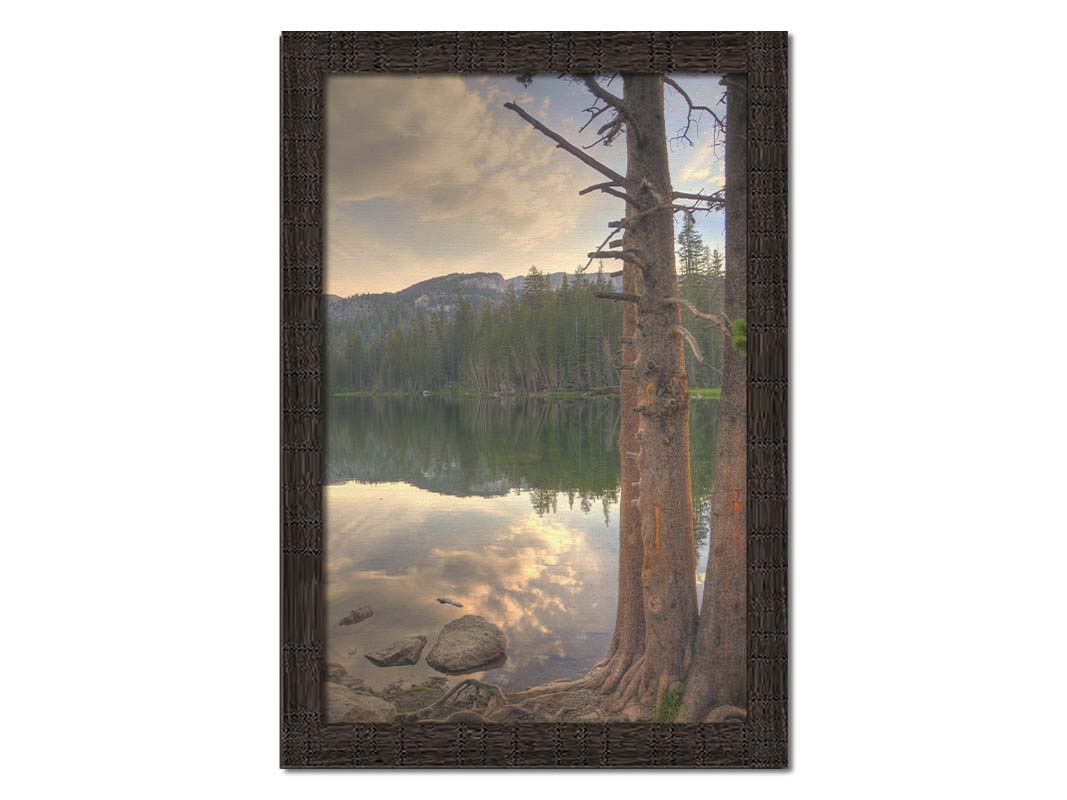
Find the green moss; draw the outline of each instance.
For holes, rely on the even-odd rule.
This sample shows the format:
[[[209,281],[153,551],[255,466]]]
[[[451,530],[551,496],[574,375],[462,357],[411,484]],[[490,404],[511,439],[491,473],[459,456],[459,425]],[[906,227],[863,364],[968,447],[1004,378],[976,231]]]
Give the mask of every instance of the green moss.
[[[732,345],[742,356],[746,355],[747,349],[747,324],[745,319],[738,319],[733,322],[732,331]]]
[[[685,683],[675,682],[669,687],[667,691],[661,699],[654,713],[653,721],[659,723],[669,723],[674,721],[680,708],[684,693]]]

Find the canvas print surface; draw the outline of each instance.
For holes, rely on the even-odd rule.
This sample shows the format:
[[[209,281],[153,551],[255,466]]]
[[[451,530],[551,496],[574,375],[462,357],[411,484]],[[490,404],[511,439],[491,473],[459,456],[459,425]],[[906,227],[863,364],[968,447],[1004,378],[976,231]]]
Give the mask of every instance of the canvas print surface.
[[[326,707],[330,722],[448,721],[726,721],[745,718],[745,88],[743,80],[710,75],[490,76],[352,76],[333,76],[327,81],[325,602],[328,636]]]

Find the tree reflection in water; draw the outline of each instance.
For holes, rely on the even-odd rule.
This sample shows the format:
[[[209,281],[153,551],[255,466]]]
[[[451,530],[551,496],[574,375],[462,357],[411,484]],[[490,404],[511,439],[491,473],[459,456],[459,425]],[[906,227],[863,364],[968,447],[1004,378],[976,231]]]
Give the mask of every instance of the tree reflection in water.
[[[620,469],[618,448],[619,402],[614,398],[566,400],[524,397],[477,398],[417,397],[334,397],[328,402],[326,482],[402,482],[443,495],[491,497],[516,492],[528,493],[533,509],[540,515],[555,513],[562,496],[570,509],[577,506],[588,514],[597,504],[610,525],[610,506],[618,502]],[[691,405],[691,465],[695,515],[695,535],[698,547],[707,541],[717,402],[712,400],[694,400]]]

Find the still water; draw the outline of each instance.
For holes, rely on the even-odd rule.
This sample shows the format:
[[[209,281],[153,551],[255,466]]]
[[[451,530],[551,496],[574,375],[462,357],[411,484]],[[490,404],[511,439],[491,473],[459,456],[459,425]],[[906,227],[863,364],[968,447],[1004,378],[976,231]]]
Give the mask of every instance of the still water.
[[[326,563],[327,658],[377,689],[397,680],[417,682],[437,674],[424,661],[442,625],[467,613],[478,614],[500,626],[508,636],[508,659],[502,667],[465,677],[482,677],[503,687],[522,688],[551,680],[581,676],[605,655],[612,635],[617,593],[619,474],[618,399],[560,400],[532,399],[368,398],[331,398],[327,416]],[[696,511],[697,579],[703,581],[708,536],[707,511],[713,463],[717,401],[695,400],[691,404],[692,479]],[[422,659],[414,666],[378,668],[363,656],[400,638],[419,634],[429,639]],[[375,616],[349,627],[337,624],[352,608],[370,604]],[[456,599],[463,609],[437,603],[438,596]]]

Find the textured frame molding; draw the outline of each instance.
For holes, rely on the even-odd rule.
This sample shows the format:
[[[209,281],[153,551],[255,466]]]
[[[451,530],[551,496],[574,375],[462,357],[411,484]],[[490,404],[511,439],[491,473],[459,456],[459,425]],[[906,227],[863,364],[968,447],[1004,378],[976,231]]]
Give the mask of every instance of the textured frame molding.
[[[782,32],[714,33],[518,33],[318,32],[281,35],[281,451],[281,767],[684,767],[783,768],[788,760],[787,717],[787,352],[787,165],[787,35]],[[324,88],[327,75],[344,73],[523,72],[591,73],[604,71],[745,73],[748,77],[748,423],[747,446],[748,516],[748,720],[714,725],[633,723],[607,724],[544,723],[503,725],[424,723],[326,725],[322,714],[325,642],[322,590],[323,527],[322,492],[324,445],[323,382],[324,313],[321,294],[324,265],[323,203],[325,163]]]

